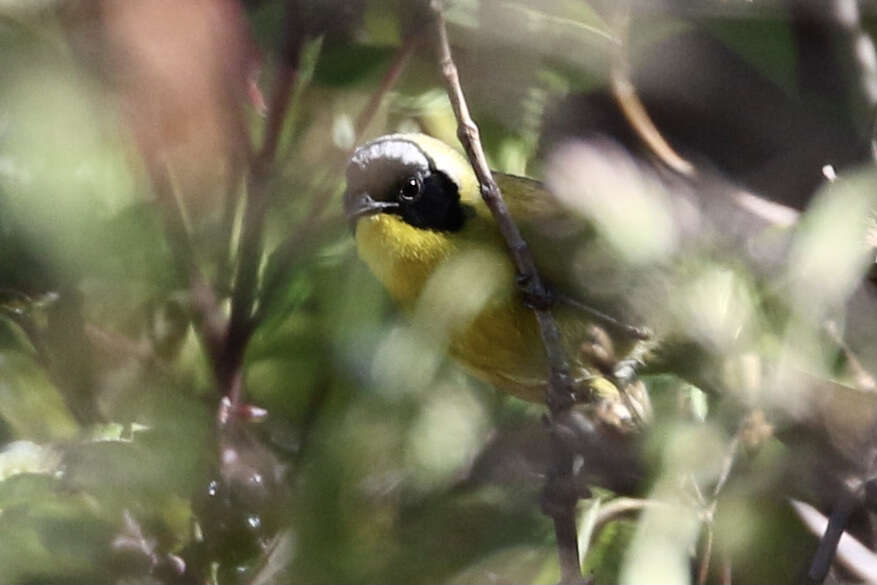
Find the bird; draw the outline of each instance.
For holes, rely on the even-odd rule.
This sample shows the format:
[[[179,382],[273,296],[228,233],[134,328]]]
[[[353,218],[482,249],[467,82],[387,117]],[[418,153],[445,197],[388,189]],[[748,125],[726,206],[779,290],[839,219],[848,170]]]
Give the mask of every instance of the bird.
[[[431,136],[413,133],[384,135],[355,150],[346,169],[345,213],[353,230],[359,256],[405,313],[422,315],[446,333],[448,353],[472,375],[506,393],[531,402],[545,401],[549,369],[535,316],[519,290],[517,276],[498,225],[481,196],[479,182],[467,159],[457,150]],[[510,212],[528,244],[550,292],[553,314],[571,362],[576,398],[583,401],[599,396],[620,404],[611,372],[623,356],[631,355],[648,334],[641,328],[629,325],[623,320],[624,304],[617,299],[582,296],[571,268],[579,245],[593,235],[593,229],[581,221],[575,221],[540,182],[525,177],[493,173]],[[446,319],[447,310],[456,315]]]

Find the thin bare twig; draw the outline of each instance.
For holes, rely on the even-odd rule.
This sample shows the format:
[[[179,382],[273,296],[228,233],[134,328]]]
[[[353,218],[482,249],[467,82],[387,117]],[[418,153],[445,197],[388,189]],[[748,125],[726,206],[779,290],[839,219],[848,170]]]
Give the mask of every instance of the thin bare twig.
[[[458,137],[464,148],[476,174],[484,201],[490,209],[504,238],[518,274],[520,285],[537,318],[550,368],[550,379],[548,404],[553,414],[569,408],[573,402],[568,363],[557,325],[550,312],[550,295],[539,274],[534,258],[513,219],[489,168],[480,141],[479,131],[469,112],[462,90],[457,69],[452,57],[443,13],[437,8],[436,17],[440,65],[458,124]]]
[[[695,175],[695,167],[675,151],[658,130],[638,96],[634,87],[626,73],[619,68],[614,67],[611,74],[611,86],[612,92],[623,114],[642,142],[661,162],[674,171],[684,176],[690,177]]]
[[[733,469],[738,453],[742,434],[746,431],[749,417],[745,417],[726,450],[718,477],[708,500],[704,496],[693,477],[691,477],[691,483],[695,491],[695,496],[702,509],[702,515],[706,533],[704,545],[698,565],[696,582],[700,585],[704,585],[708,577],[714,548],[714,519],[719,497]]]
[[[602,528],[610,522],[619,518],[619,517],[640,512],[647,508],[666,506],[671,506],[675,505],[657,500],[620,497],[603,504],[594,523],[593,534],[596,536]]]
[[[826,331],[829,335],[834,343],[838,346],[844,355],[850,372],[853,376],[856,385],[861,391],[873,392],[877,391],[877,383],[872,375],[864,366],[861,361],[843,337],[838,328],[837,323],[833,321],[829,321],[824,326]]]
[[[622,113],[636,134],[653,155],[670,169],[686,177],[693,177],[696,173],[695,167],[687,160],[677,153],[658,130],[640,99],[630,78],[630,69],[627,54],[627,41],[629,25],[629,7],[625,5],[617,7],[615,20],[620,40],[617,46],[610,72],[610,89]]]
[[[575,519],[575,507],[578,496],[567,489],[572,477],[572,455],[561,438],[561,419],[566,418],[573,403],[573,397],[569,366],[559,331],[550,309],[550,295],[539,274],[533,257],[512,217],[488,166],[480,141],[479,131],[470,114],[451,52],[444,15],[438,3],[433,3],[440,67],[458,124],[458,137],[464,148],[478,180],[482,196],[499,227],[517,271],[520,288],[538,322],[543,345],[549,365],[549,384],[545,395],[550,414],[548,421],[553,444],[552,455],[554,459],[546,486],[546,511],[554,521],[562,581],[566,583],[579,583],[583,581],[579,559]]]
[[[593,505],[598,508],[588,513],[589,517],[582,526],[582,531],[580,544],[583,552],[581,558],[584,559],[591,544],[599,539],[601,531],[610,523],[624,517],[637,515],[648,509],[660,508],[675,509],[682,509],[679,504],[669,502],[656,499],[645,499],[622,497],[617,497],[605,502],[599,502]]]
[[[740,436],[744,428],[746,423],[744,422],[741,427],[732,439],[724,456],[720,473],[712,493],[713,506],[714,505],[726,483],[734,466],[739,449],[740,441]]]

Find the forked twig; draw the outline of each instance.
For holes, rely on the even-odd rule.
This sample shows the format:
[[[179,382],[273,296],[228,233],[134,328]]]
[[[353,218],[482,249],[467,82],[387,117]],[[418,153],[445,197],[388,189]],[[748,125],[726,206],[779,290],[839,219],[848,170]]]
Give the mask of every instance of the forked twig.
[[[748,419],[744,419],[728,446],[722,462],[722,466],[708,501],[703,495],[695,479],[691,476],[691,484],[695,491],[695,496],[702,511],[701,513],[706,532],[704,546],[699,558],[696,583],[700,585],[704,585],[708,578],[714,550],[714,520],[719,497],[733,470],[740,448],[741,436],[745,431]]]
[[[478,180],[482,197],[489,208],[502,234],[517,272],[520,287],[537,320],[550,371],[546,399],[550,413],[549,422],[553,445],[552,454],[554,459],[546,490],[549,499],[554,498],[546,512],[554,519],[562,583],[579,583],[583,581],[579,559],[574,510],[577,498],[562,486],[570,484],[572,470],[572,456],[560,438],[559,420],[567,414],[573,403],[572,387],[569,366],[558,328],[551,312],[549,294],[537,270],[533,256],[514,221],[488,166],[480,140],[479,131],[470,114],[462,89],[457,69],[451,53],[446,24],[441,6],[433,2],[440,67],[458,124],[458,137],[464,148]]]

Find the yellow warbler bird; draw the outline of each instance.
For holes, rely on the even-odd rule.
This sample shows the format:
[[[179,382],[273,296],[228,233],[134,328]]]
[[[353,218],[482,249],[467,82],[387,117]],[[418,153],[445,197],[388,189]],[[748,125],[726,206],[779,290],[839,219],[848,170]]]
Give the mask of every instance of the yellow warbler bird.
[[[449,352],[471,373],[501,390],[530,401],[543,401],[547,385],[548,368],[535,316],[523,301],[516,285],[516,273],[495,220],[480,195],[478,183],[470,164],[459,152],[439,140],[420,134],[398,134],[381,137],[357,149],[347,168],[346,214],[354,227],[358,253],[393,298],[409,315],[415,311],[439,322],[447,318],[441,313],[460,306],[473,308],[460,319],[452,319],[446,330]],[[623,309],[617,301],[581,297],[570,276],[576,250],[590,234],[584,222],[574,221],[538,181],[499,173],[494,174],[511,213],[534,254],[538,268],[550,286],[555,303],[553,311],[575,371],[579,392],[618,393],[605,376],[616,362],[614,355],[626,356],[643,332],[610,318]],[[438,277],[455,273],[446,268],[465,264],[462,260],[468,258],[470,269],[457,272],[450,291],[451,303],[428,293]]]

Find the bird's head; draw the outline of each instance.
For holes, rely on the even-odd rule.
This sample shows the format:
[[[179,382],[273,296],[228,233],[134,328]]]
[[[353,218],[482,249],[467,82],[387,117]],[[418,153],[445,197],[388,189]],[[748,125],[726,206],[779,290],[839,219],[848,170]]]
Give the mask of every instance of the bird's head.
[[[362,219],[382,215],[387,215],[417,230],[431,230],[437,232],[454,232],[463,228],[467,215],[467,207],[478,202],[477,182],[469,164],[458,152],[439,140],[421,134],[397,134],[381,137],[357,149],[351,159],[346,171],[347,187],[344,202],[346,214],[354,229]]]
[[[441,262],[465,245],[467,228],[477,226],[477,215],[490,216],[479,194],[477,180],[467,160],[458,152],[439,140],[420,134],[397,134],[382,137],[366,144],[355,151],[346,170],[347,188],[344,200],[345,213],[354,231],[359,254],[397,301],[406,304],[415,300],[427,279]]]

